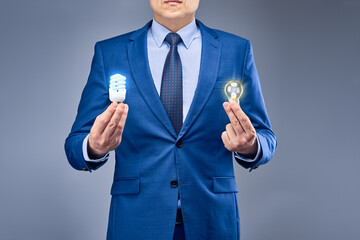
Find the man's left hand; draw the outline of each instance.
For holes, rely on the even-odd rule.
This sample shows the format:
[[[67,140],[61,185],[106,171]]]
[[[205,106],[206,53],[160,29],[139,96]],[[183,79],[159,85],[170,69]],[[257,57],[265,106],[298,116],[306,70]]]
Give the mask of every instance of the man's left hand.
[[[229,102],[224,102],[223,106],[230,120],[230,123],[226,125],[226,130],[222,133],[221,137],[224,144],[227,149],[232,152],[236,152],[240,154],[253,155],[255,156],[257,151],[258,146],[257,141],[256,131],[247,115],[243,112],[239,104],[234,102],[228,103]]]

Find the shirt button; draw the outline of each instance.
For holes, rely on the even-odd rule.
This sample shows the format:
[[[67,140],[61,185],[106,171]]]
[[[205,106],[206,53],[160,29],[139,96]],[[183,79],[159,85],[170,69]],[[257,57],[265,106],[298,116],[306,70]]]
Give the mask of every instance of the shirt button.
[[[178,187],[178,181],[177,180],[173,180],[169,183],[172,185],[170,186],[174,188]]]
[[[180,140],[177,142],[176,143],[177,148],[181,148],[183,145],[183,144],[182,140]]]

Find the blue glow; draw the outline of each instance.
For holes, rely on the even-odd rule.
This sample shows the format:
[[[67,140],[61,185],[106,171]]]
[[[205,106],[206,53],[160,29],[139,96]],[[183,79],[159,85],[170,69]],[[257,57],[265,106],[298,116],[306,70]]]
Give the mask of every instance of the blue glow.
[[[120,90],[124,89],[125,91],[126,87],[126,77],[120,74],[115,74],[110,77],[110,85],[109,87],[113,90],[117,92]]]

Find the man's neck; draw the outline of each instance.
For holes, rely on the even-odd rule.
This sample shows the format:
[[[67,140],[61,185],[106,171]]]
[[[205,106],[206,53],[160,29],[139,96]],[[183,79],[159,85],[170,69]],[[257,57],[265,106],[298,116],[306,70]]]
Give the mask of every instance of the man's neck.
[[[154,19],[160,24],[172,32],[177,32],[184,27],[191,23],[195,17],[195,15],[191,16],[187,17],[189,18],[184,18],[180,20],[178,19],[164,19],[160,17],[156,16],[154,16]]]

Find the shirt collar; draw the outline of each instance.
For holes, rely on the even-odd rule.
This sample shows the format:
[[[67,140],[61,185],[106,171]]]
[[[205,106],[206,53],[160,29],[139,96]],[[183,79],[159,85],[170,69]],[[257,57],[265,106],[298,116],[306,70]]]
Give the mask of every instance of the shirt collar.
[[[177,32],[180,36],[186,48],[188,49],[194,39],[200,36],[200,32],[198,27],[196,24],[195,19],[192,19],[194,20]],[[160,24],[154,19],[153,19],[151,27],[151,32],[156,43],[159,48],[161,47],[164,41],[167,34],[171,32],[170,30]]]

